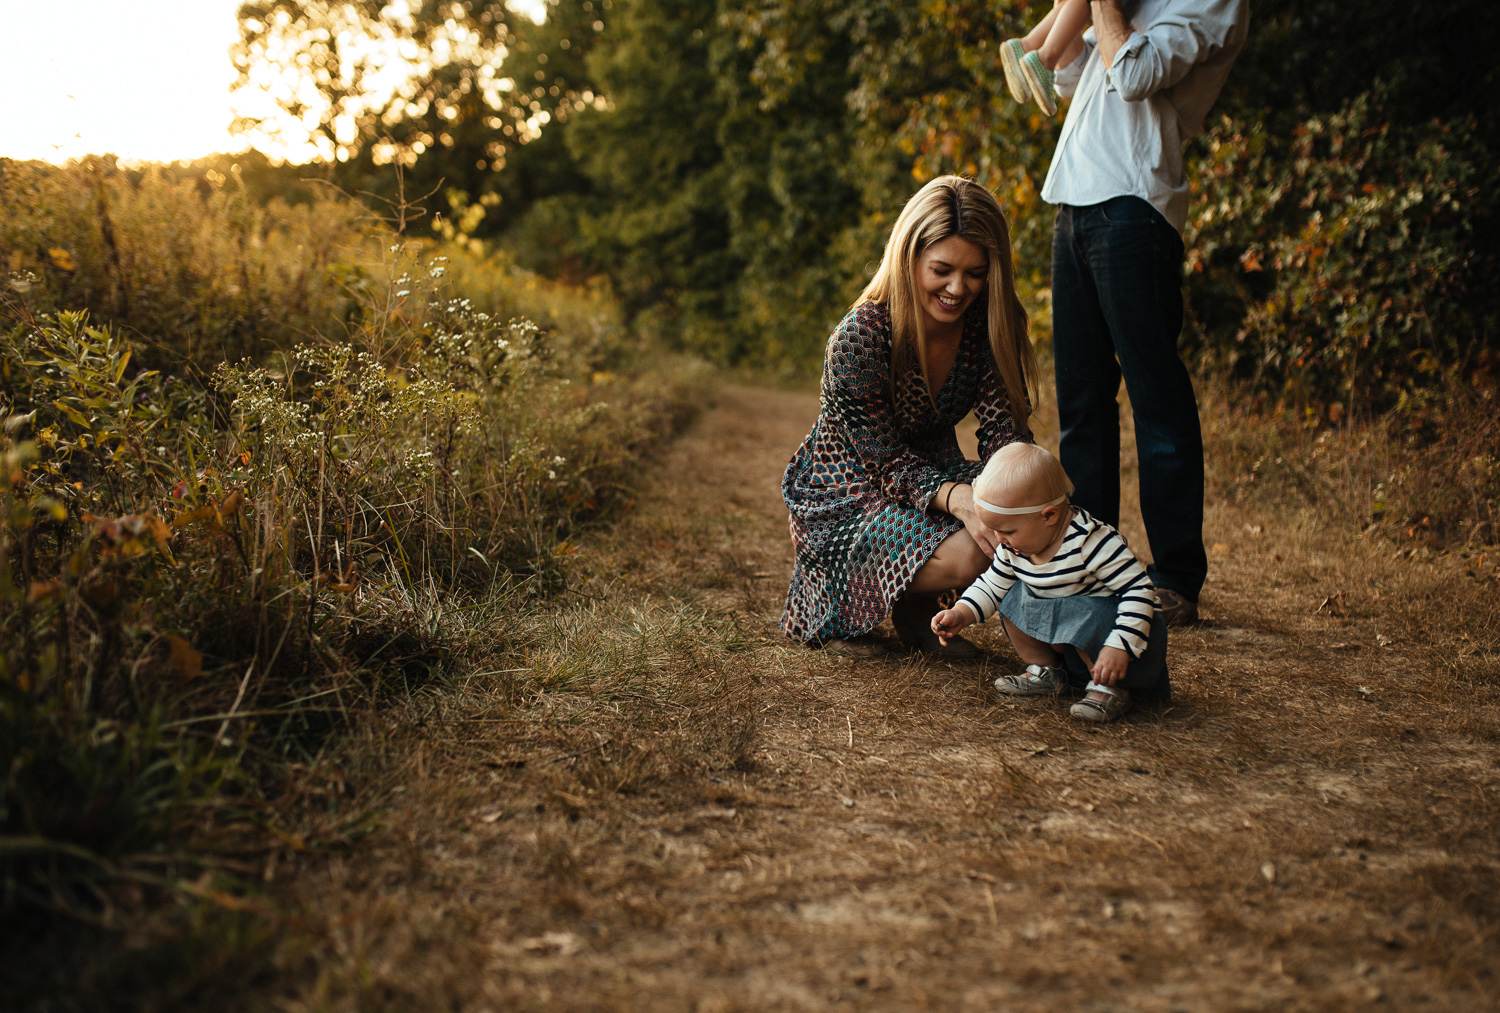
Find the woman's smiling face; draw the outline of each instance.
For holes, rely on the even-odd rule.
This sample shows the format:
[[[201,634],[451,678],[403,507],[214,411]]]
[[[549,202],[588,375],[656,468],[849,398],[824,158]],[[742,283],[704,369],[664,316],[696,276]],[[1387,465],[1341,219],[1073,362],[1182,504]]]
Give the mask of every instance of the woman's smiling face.
[[[926,330],[947,330],[960,321],[963,315],[984,290],[989,269],[988,252],[975,243],[957,236],[952,236],[932,244],[919,256],[917,264],[917,287]]]

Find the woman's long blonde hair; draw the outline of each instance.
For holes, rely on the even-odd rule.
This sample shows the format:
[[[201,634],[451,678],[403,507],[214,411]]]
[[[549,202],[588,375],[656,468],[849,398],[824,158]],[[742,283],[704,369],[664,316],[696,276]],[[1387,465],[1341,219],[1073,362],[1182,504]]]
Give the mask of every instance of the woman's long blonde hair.
[[[1028,318],[1015,293],[1009,229],[999,203],[987,188],[963,177],[948,175],[931,180],[907,202],[896,222],[877,271],[854,305],[875,302],[888,306],[892,332],[891,384],[893,392],[910,372],[914,356],[930,396],[934,397],[926,368],[926,338],[917,293],[916,271],[919,257],[932,244],[955,236],[968,240],[987,252],[989,261],[985,298],[988,320],[988,337],[995,368],[1009,401],[1010,411],[1018,431],[1028,431],[1036,378],[1036,360],[1028,336]]]

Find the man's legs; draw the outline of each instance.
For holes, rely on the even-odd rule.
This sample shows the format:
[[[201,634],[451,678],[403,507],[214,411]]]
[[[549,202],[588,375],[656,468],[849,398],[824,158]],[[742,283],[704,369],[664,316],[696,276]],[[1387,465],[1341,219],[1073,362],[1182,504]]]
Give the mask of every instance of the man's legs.
[[[1058,210],[1054,234],[1052,282],[1054,366],[1060,424],[1060,460],[1075,486],[1073,501],[1098,519],[1117,526],[1119,519],[1120,477],[1120,442],[1118,396],[1121,374],[1084,247],[1083,225],[1090,209],[1064,206]]]
[[[1201,433],[1191,379],[1176,350],[1183,320],[1181,292],[1182,241],[1175,230],[1144,200],[1126,196],[1073,212],[1073,247],[1086,268],[1117,366],[1114,370],[1094,370],[1116,386],[1122,373],[1131,401],[1136,427],[1142,513],[1154,561],[1149,572],[1158,585],[1196,601],[1206,576],[1207,562],[1202,541],[1204,481]],[[1065,324],[1054,276],[1054,320],[1060,414],[1065,435],[1071,423],[1063,391],[1065,374],[1071,387],[1081,386],[1075,373],[1088,369],[1088,360],[1065,363],[1064,356],[1075,354],[1075,341],[1060,341]],[[1095,514],[1117,524],[1118,454],[1115,450],[1116,479],[1113,515]],[[1073,473],[1066,448],[1063,464]],[[1059,256],[1054,242],[1054,271]]]

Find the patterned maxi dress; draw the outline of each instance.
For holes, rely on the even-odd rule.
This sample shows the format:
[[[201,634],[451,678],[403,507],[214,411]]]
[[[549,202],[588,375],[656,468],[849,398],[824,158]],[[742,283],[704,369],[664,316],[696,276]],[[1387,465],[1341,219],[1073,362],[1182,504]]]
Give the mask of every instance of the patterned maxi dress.
[[[892,401],[890,392],[891,328],[887,306],[867,302],[850,311],[829,338],[822,377],[819,418],[785,470],[781,491],[791,513],[797,555],[781,627],[789,637],[806,642],[846,639],[868,632],[881,622],[940,543],[963,526],[955,517],[927,508],[944,480],[971,483],[991,453],[1017,437],[1003,386],[995,373],[986,332],[986,309],[980,301],[966,314],[960,348],[934,408],[919,370],[911,370]],[[954,427],[971,409],[976,413],[981,461],[966,460],[958,445]]]

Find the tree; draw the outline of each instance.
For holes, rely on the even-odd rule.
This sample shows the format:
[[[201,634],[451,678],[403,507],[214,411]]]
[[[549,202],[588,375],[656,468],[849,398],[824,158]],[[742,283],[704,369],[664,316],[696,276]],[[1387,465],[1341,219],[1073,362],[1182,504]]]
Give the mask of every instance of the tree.
[[[516,235],[535,256],[563,245],[584,264],[609,274],[633,311],[646,312],[688,346],[721,360],[776,362],[804,358],[821,343],[860,283],[833,250],[861,218],[852,120],[846,99],[851,87],[847,40],[833,32],[826,40],[833,58],[817,62],[796,86],[771,96],[755,75],[765,37],[734,4],[705,5],[687,0],[621,0],[588,60],[588,76],[608,99],[607,106],[585,110],[566,126],[567,143],[588,186],[585,191],[539,203]]]
[[[535,264],[557,270],[564,249],[585,267],[609,273],[631,308],[669,326],[684,344],[723,360],[779,364],[816,362],[827,333],[862,287],[900,206],[925,179],[952,170],[975,176],[1000,191],[1031,242],[1030,290],[1045,284],[1047,240],[1037,234],[1037,182],[1056,133],[1005,95],[997,43],[1019,25],[1018,4],[979,2],[916,5],[895,0],[721,0],[712,8],[685,0],[617,0],[609,27],[590,54],[585,72],[609,102],[579,114],[564,131],[586,188],[539,203],[513,235]]]
[[[262,89],[276,105],[274,112],[237,121],[236,131],[284,145],[311,145],[327,174],[347,189],[389,193],[394,175],[386,167],[395,162],[406,168],[408,192],[425,193],[442,186],[452,191],[452,204],[464,206],[500,189],[496,175],[550,123],[562,122],[597,99],[584,74],[586,53],[600,32],[610,0],[552,4],[545,24],[514,14],[502,0],[250,0],[239,8],[240,38],[234,50],[240,89]],[[566,154],[555,144],[549,151],[555,158]],[[515,214],[506,208],[497,223]],[[558,177],[567,180],[565,164]]]

